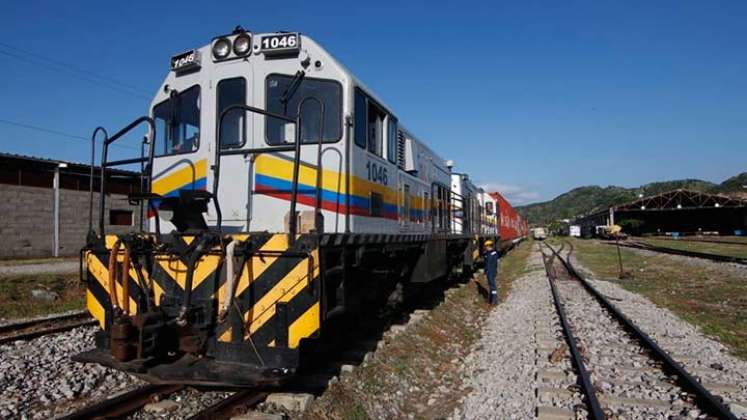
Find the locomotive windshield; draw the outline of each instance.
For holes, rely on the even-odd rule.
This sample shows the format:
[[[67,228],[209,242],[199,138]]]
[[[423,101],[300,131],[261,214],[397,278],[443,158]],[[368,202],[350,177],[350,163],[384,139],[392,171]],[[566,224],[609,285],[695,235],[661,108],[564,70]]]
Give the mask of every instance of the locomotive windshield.
[[[342,115],[341,111],[342,91],[341,85],[336,81],[305,78],[295,90],[286,103],[280,99],[293,82],[294,77],[283,75],[269,75],[266,81],[266,94],[267,100],[266,109],[271,112],[295,118],[297,114],[299,102],[308,97],[316,97],[324,103],[325,112],[323,142],[336,142],[341,138],[342,126]],[[320,111],[316,101],[310,100],[305,103],[302,112],[301,140],[305,143],[313,143],[318,141],[320,126]],[[266,142],[271,145],[277,145],[294,139],[285,138],[285,125],[283,121],[271,118],[266,118]]]
[[[160,103],[153,108],[153,115],[156,125],[156,155],[160,156],[191,152],[197,149],[199,144],[200,118],[200,88],[198,84],[173,96],[167,100]]]

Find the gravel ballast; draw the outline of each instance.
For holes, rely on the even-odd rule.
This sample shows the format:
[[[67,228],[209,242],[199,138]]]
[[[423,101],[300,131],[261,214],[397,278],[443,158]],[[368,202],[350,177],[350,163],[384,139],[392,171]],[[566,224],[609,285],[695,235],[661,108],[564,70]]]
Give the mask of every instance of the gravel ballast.
[[[582,271],[593,286],[602,294],[612,299],[612,303],[661,347],[668,352],[691,373],[700,379],[712,393],[721,396],[734,414],[743,419],[747,419],[747,362],[731,355],[727,347],[712,338],[707,336],[695,326],[681,319],[669,310],[658,307],[647,299],[635,293],[630,292],[611,282],[594,279],[573,256],[571,261],[574,266]]]
[[[45,419],[60,415],[135,387],[144,383],[130,375],[92,364],[84,364],[71,361],[71,357],[94,346],[94,333],[98,327],[82,327],[63,333],[45,336],[28,341],[18,341],[0,346],[0,418],[15,418],[23,416],[34,419]]]
[[[461,370],[461,374],[468,378],[464,381],[471,391],[462,401],[462,406],[454,411],[450,417],[454,419],[520,419],[533,418],[535,414],[536,377],[538,369],[536,354],[537,343],[535,338],[534,321],[545,319],[552,310],[550,294],[540,252],[535,250],[529,258],[528,273],[515,281],[510,296],[489,314],[482,331],[482,336],[474,345]]]
[[[569,416],[583,414],[582,399],[572,385],[576,378],[564,348],[560,348],[561,356],[549,364],[545,352],[562,342],[539,250],[534,248],[528,272],[515,282],[509,298],[489,314],[485,322],[481,338],[476,342],[461,371],[470,390],[450,417],[454,419],[514,419],[535,418],[542,413],[556,414],[552,410]],[[592,284],[603,294],[610,297],[617,307],[706,385],[711,392],[724,398],[730,409],[738,418],[747,419],[747,363],[729,354],[728,349],[667,310],[659,308],[646,299],[611,283],[591,279]],[[586,308],[592,303],[591,298],[573,290],[565,290],[566,306],[575,328],[580,328],[595,385],[602,394],[627,401],[647,400],[660,401],[667,405],[671,418],[703,418],[703,414],[691,405],[679,402],[678,388],[666,382],[666,378],[658,374],[639,372],[635,369],[647,369],[645,360],[639,360],[639,348],[627,339],[598,326],[608,320],[604,313],[590,312]],[[650,418],[659,409],[608,407],[617,415],[627,418],[640,419]],[[557,383],[539,381],[549,372],[557,372]],[[632,372],[609,367],[618,363],[629,363]]]

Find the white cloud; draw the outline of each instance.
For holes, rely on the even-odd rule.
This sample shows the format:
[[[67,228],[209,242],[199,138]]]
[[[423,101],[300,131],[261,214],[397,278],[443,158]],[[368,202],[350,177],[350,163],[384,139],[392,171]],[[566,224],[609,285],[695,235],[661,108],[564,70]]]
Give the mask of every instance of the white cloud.
[[[540,194],[536,191],[524,186],[502,184],[500,183],[488,183],[479,186],[487,192],[499,191],[513,206],[516,206],[526,204],[540,200]]]

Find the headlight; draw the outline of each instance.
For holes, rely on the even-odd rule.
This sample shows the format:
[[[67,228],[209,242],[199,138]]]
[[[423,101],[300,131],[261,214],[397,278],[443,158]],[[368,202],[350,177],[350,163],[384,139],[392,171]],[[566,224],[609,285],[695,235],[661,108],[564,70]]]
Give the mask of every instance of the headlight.
[[[241,34],[235,38],[233,45],[233,50],[236,55],[241,56],[247,55],[251,49],[251,37],[246,34]]]
[[[223,59],[227,57],[230,53],[231,49],[231,45],[230,41],[226,38],[220,38],[213,44],[212,51],[215,58],[219,59]]]

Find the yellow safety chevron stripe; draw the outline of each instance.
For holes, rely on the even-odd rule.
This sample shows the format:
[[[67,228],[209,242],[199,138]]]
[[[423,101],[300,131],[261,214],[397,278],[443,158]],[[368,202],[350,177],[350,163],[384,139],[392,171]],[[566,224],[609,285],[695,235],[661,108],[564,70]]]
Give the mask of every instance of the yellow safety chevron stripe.
[[[259,256],[255,256],[251,258],[251,272],[245,268],[243,271],[235,290],[235,295],[237,296],[247,289],[253,280],[257,278],[279,258],[275,257],[267,257],[259,258]],[[288,234],[274,234],[260,249],[260,251],[284,251],[288,249]],[[224,300],[226,284],[221,285],[219,296]],[[252,277],[250,280],[250,274]]]
[[[168,257],[160,256],[156,258],[158,263],[162,270],[167,274],[184,290],[187,272],[187,266],[180,259]],[[196,288],[211,275],[215,273],[219,266],[221,258],[218,256],[209,255],[201,258],[195,265],[192,287]]]
[[[102,305],[88,289],[86,292],[86,306],[91,315],[97,320],[101,328],[104,329],[105,327],[105,310]]]
[[[250,325],[247,334],[253,334],[273,317],[276,312],[276,303],[280,302],[285,303],[289,302],[309,285],[308,272],[308,259],[304,258],[297,264],[281,279],[251,308],[244,315],[244,321]],[[231,341],[233,330],[229,327],[219,335],[218,341],[227,342]],[[312,278],[317,278],[319,274],[319,266],[315,264],[312,274]],[[312,254],[314,261],[318,261],[318,254],[316,250]],[[266,257],[268,267],[271,262]],[[319,323],[317,319],[317,330]],[[244,339],[248,338],[245,334]],[[255,274],[255,278],[259,275]]]
[[[303,259],[250,309],[245,314],[245,321],[249,323],[249,334],[253,334],[269,320],[275,315],[275,304],[278,302],[289,302],[309,284],[308,273],[308,261]],[[315,264],[312,274],[313,278],[317,278],[319,273],[319,266]],[[315,261],[318,261],[317,254],[317,250],[312,253]]]
[[[288,332],[288,344],[289,348],[297,348],[301,339],[309,336],[319,329],[320,319],[320,306],[319,302],[317,302],[290,325]]]
[[[107,294],[111,295],[109,287],[109,278],[108,267],[104,266],[98,258],[93,253],[88,253],[86,259],[88,269],[89,273],[93,276],[106,292]],[[121,284],[119,282],[115,282],[115,286],[117,299],[122,305],[124,296]],[[129,305],[130,314],[134,314],[137,313],[137,304],[130,294]]]

